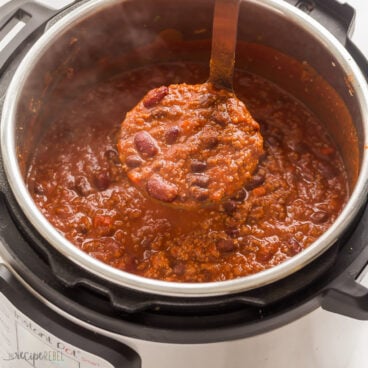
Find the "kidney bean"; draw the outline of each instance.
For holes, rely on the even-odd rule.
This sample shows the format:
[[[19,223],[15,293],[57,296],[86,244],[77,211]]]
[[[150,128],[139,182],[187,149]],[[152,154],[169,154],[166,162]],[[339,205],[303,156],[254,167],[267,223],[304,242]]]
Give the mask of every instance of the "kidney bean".
[[[288,241],[288,246],[287,244],[288,250],[288,254],[289,256],[293,256],[299,253],[303,248],[301,244],[293,237]]]
[[[41,195],[45,194],[45,191],[43,185],[41,183],[35,182],[34,185],[33,192],[36,194]]]
[[[118,160],[118,155],[117,151],[116,151],[112,149],[108,149],[110,150],[106,150],[104,154],[105,158],[109,160],[114,161]]]
[[[180,128],[177,126],[171,126],[167,131],[165,135],[165,139],[167,144],[174,144],[177,140],[180,134]]]
[[[93,192],[93,189],[90,183],[86,177],[84,176],[80,176],[75,179],[75,189],[80,196],[87,196]]]
[[[167,95],[169,91],[168,87],[164,86],[161,86],[161,87],[153,89],[154,90],[149,91],[143,99],[143,104],[146,108],[150,108],[156,105]]]
[[[231,123],[231,119],[227,111],[216,110],[212,115],[212,120],[217,124],[218,124],[223,127]]]
[[[217,249],[221,252],[230,252],[234,250],[235,249],[235,245],[233,240],[229,239],[219,239],[217,243]]]
[[[234,227],[229,227],[225,229],[225,233],[231,237],[232,238],[237,238],[240,234],[240,230],[238,228]]]
[[[172,202],[176,198],[178,194],[177,186],[166,181],[161,177],[155,173],[147,182],[147,190],[150,196],[161,201],[166,202]]]
[[[193,186],[190,188],[190,192],[193,198],[198,201],[204,201],[208,199],[209,195],[208,189],[201,188],[197,186]]]
[[[179,275],[179,276],[184,274],[185,272],[185,265],[182,263],[178,263],[176,264],[175,264],[173,268],[173,272],[177,275]]]
[[[206,170],[207,168],[207,163],[196,159],[193,159],[191,163],[191,171],[195,173],[200,173]]]
[[[219,138],[214,135],[207,135],[202,137],[202,143],[204,147],[205,148],[209,149],[213,149],[217,147],[219,143]]]
[[[248,190],[252,190],[260,186],[264,183],[265,179],[265,173],[261,170],[254,174],[251,179],[245,186],[246,189]]]
[[[190,181],[191,185],[195,185],[200,187],[203,188],[207,188],[209,184],[210,180],[210,178],[208,175],[201,173],[197,174],[195,174],[190,176]]]
[[[339,173],[338,169],[337,169],[327,162],[320,162],[319,166],[318,164],[318,169],[322,176],[327,179],[332,179],[336,177]]]
[[[147,248],[151,246],[152,242],[153,241],[149,238],[145,238],[141,241],[140,245],[144,248]]]
[[[83,234],[87,234],[91,228],[92,225],[91,222],[90,218],[86,216],[80,216],[82,217],[78,218],[78,222],[76,226],[76,230],[81,233]]]
[[[327,212],[323,211],[315,211],[311,216],[311,220],[316,224],[321,224],[325,222],[329,219],[329,215]]]
[[[134,142],[136,147],[138,151],[143,157],[148,157],[146,158],[152,157],[156,155],[159,149],[156,141],[149,133],[145,131],[141,131],[136,134],[134,138]]]
[[[94,178],[94,184],[96,188],[100,191],[104,191],[105,190],[109,187],[110,183],[110,179],[109,174],[110,173],[102,171],[104,172],[97,173]]]
[[[125,161],[126,165],[130,168],[135,168],[140,166],[143,162],[143,161],[139,156],[135,155],[130,155],[128,156],[127,156]]]
[[[224,211],[229,215],[232,215],[236,210],[237,206],[236,202],[232,200],[227,200],[229,201],[225,201],[223,204]]]

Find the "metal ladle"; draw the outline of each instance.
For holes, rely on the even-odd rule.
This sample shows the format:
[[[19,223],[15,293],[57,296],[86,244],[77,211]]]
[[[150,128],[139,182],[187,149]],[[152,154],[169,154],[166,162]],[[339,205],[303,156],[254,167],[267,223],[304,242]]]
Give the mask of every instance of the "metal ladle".
[[[210,64],[210,71],[209,82],[219,88],[223,88],[233,90],[233,76],[235,60],[235,53],[237,38],[238,18],[239,14],[240,0],[216,0],[215,5],[213,23],[213,27],[212,44]]]
[[[214,10],[210,73],[207,83],[191,85],[185,83],[159,87],[149,91],[133,110],[128,112],[123,123],[118,144],[119,156],[132,183],[151,198],[178,208],[193,209],[221,204],[238,193],[245,184],[251,180],[263,151],[263,142],[258,125],[253,119],[243,102],[237,99],[233,91],[233,78],[240,0],[216,0]],[[181,112],[173,118],[165,112],[176,110]],[[136,124],[140,121],[145,124]]]

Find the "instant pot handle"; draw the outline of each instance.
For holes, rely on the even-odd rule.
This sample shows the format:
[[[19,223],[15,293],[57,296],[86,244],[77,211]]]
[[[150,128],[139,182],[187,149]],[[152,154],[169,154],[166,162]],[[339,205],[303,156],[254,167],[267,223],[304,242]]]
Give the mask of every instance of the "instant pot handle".
[[[354,44],[350,38],[347,38],[346,48],[353,57],[361,69],[368,83],[368,61],[367,59],[358,47]]]
[[[351,37],[353,33],[355,24],[355,9],[346,3],[341,3],[335,0],[284,0],[295,6],[316,20],[333,34],[346,48],[360,67],[368,82],[368,61],[362,53],[352,41]]]
[[[1,76],[5,68],[17,51],[30,36],[37,32],[42,32],[45,28],[48,21],[53,17],[71,5],[82,0],[70,0],[66,6],[56,9],[49,8],[38,3],[27,0],[11,0],[10,2],[0,8],[0,74]]]
[[[368,272],[368,207],[367,205],[362,215],[357,218],[358,223],[350,236],[348,240],[342,240],[343,245],[339,251],[339,256],[333,267],[333,272],[328,276],[331,281],[326,280],[326,286],[321,296],[320,304],[323,309],[360,320],[368,320],[368,288],[362,285],[361,281]]]
[[[347,279],[327,291],[323,298],[321,306],[326,310],[360,320],[368,320],[368,289],[354,279]]]
[[[295,6],[309,15],[316,20],[332,33],[343,45],[346,45],[347,39],[351,35],[354,28],[355,14],[355,10],[349,5],[345,3],[343,4],[335,0],[285,0],[289,3]]]

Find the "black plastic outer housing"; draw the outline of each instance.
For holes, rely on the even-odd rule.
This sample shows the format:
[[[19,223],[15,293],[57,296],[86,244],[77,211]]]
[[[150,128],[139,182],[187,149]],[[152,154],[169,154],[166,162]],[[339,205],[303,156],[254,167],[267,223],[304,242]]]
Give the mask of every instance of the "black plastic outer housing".
[[[343,239],[315,261],[295,274],[274,284],[247,292],[218,297],[204,298],[178,298],[155,295],[118,287],[102,279],[97,275],[90,274],[62,256],[44,241],[26,219],[11,193],[1,165],[0,170],[0,254],[18,275],[33,289],[54,305],[82,321],[119,334],[144,340],[177,343],[204,343],[237,339],[255,335],[279,327],[300,317],[320,306],[326,309],[360,319],[368,319],[368,292],[355,281],[368,262],[368,211],[364,212]],[[315,1],[305,9],[335,33],[351,53],[368,77],[367,61],[350,40],[349,35],[355,12],[349,7],[333,1]],[[0,83],[0,91],[2,97],[17,65],[39,34],[33,31],[11,56],[11,62],[7,59]],[[302,2],[288,1],[300,7]],[[46,26],[42,17],[40,29]],[[325,7],[327,2],[332,6]]]

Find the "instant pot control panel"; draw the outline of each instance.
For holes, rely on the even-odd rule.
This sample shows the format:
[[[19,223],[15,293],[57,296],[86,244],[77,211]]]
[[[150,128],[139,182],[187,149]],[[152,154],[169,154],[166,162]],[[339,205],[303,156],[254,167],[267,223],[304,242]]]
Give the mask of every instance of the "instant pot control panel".
[[[40,236],[26,219],[11,193],[2,167],[0,167],[0,256],[5,262],[0,267],[0,345],[7,343],[10,351],[15,345],[19,348],[26,339],[36,338],[42,348],[46,346],[58,352],[62,348],[68,351],[67,358],[85,363],[80,367],[140,367],[139,356],[131,349],[81,327],[84,323],[125,336],[151,341],[177,343],[202,343],[243,338],[264,332],[294,320],[322,305],[326,309],[360,319],[368,319],[368,303],[361,303],[368,300],[368,292],[357,283],[356,279],[368,262],[368,209],[363,212],[348,234],[319,258],[298,272],[274,284],[236,295],[202,298],[178,298],[155,295],[118,287],[89,273],[61,255]],[[13,5],[0,12],[8,15],[0,19],[2,30],[14,18],[26,15],[32,22],[32,27],[14,41],[9,52],[0,56],[0,95],[2,101],[10,80],[20,61],[45,28],[46,20],[56,14],[38,5],[30,5],[23,1],[13,1]],[[305,11],[322,23],[345,45],[367,76],[368,63],[349,38],[349,30],[354,18],[353,8],[333,0],[319,1],[291,1],[287,1]],[[15,324],[17,333],[6,339],[1,332],[12,329]],[[62,314],[73,316],[78,324],[64,318]]]
[[[16,359],[21,368],[29,366],[25,362],[33,364],[37,362],[56,364],[63,367],[74,368],[112,368],[116,367],[139,368],[141,364],[139,356],[130,348],[113,340],[92,332],[72,323],[50,309],[35,297],[30,295],[28,290],[18,281],[5,265],[0,265],[0,325],[2,333],[0,333],[0,355],[4,361],[11,361]]]

